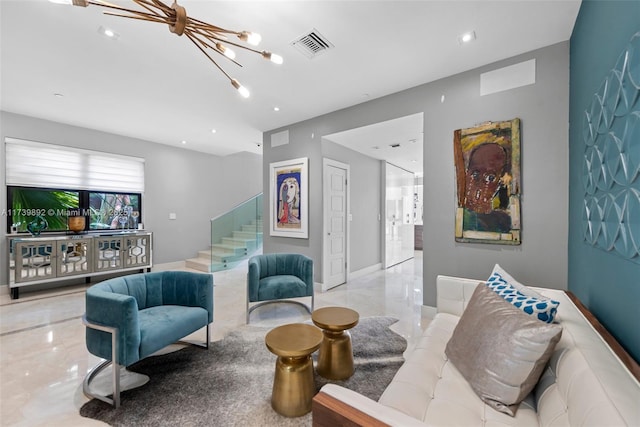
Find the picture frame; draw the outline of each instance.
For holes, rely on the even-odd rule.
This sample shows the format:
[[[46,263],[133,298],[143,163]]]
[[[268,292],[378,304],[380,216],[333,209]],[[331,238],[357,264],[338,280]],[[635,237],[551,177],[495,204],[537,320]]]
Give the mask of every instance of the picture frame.
[[[456,175],[455,241],[460,242],[468,242],[513,245],[521,245],[521,179],[520,118],[505,121],[484,123],[473,127],[454,131],[454,159]]]
[[[270,205],[270,235],[273,236],[308,239],[308,158],[304,157],[283,161],[270,163],[270,191],[269,195]]]

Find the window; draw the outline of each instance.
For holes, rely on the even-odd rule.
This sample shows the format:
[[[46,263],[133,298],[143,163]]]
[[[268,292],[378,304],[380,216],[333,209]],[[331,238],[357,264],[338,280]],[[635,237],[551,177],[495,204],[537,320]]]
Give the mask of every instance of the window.
[[[17,186],[51,188],[69,188],[74,189],[119,192],[144,192],[144,159],[108,153],[9,138],[5,138],[6,158],[6,185],[11,186]]]
[[[82,215],[87,218],[85,230],[119,229],[136,229],[142,218],[141,201],[144,188],[144,159],[108,153],[10,138],[5,138],[5,154],[7,197],[7,231],[27,232],[27,225],[37,219],[42,223],[41,216],[47,223],[46,231],[67,231],[67,215]]]

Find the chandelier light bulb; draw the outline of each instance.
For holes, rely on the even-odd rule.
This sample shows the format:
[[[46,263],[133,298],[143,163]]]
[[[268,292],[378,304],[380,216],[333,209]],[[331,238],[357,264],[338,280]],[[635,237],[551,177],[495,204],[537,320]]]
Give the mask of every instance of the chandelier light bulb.
[[[266,51],[262,51],[262,56],[266,59],[267,59],[276,64],[280,65],[284,62],[282,56]]]
[[[216,47],[222,54],[228,58],[233,59],[235,59],[236,55],[234,51],[218,42],[217,44],[216,42]]]
[[[251,95],[248,89],[240,84],[236,79],[232,79],[231,82],[232,86],[237,89],[240,94],[245,98],[247,98]]]
[[[247,42],[248,44],[256,46],[260,43],[262,38],[260,34],[251,32],[244,31],[243,30],[238,37],[242,40]]]
[[[236,55],[235,51],[232,50],[228,48],[224,51],[224,55],[228,58],[233,59],[235,59]]]

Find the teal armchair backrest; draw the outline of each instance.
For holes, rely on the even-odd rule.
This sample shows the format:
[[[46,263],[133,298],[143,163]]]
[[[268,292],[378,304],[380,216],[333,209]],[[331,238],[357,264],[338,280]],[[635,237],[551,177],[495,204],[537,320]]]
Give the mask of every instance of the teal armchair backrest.
[[[270,254],[256,255],[249,260],[247,281],[250,301],[258,301],[258,290],[260,280],[272,276],[287,275],[296,276],[306,284],[306,295],[313,296],[313,263],[312,259],[301,254],[281,253]]]
[[[86,317],[89,322],[118,329],[118,364],[127,366],[146,356],[140,354],[139,350],[141,342],[140,325],[138,321],[138,312],[147,308],[165,305],[173,305],[204,308],[207,312],[209,324],[213,321],[213,276],[208,274],[174,271],[135,274],[114,278],[99,283],[89,288],[86,293]],[[111,334],[102,331],[86,328],[86,342],[88,351],[97,356],[108,360],[112,359],[111,346]]]

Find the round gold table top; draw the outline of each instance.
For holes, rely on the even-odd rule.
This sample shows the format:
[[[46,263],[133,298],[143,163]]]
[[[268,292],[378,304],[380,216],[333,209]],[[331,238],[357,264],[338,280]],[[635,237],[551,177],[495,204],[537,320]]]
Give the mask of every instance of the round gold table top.
[[[282,357],[301,357],[309,355],[319,348],[323,338],[323,334],[319,329],[312,325],[296,323],[284,325],[275,328],[268,333],[265,338],[265,343],[270,352]]]
[[[326,307],[315,310],[312,315],[312,320],[315,325],[324,330],[338,332],[350,329],[357,325],[359,320],[359,314],[354,310],[343,307]]]

